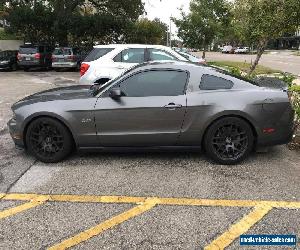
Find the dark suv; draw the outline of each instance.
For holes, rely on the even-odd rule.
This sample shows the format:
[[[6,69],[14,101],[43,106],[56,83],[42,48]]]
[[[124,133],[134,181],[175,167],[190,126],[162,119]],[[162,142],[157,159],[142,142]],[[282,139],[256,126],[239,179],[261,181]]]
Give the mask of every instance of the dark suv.
[[[71,68],[79,70],[81,65],[81,63],[85,57],[86,54],[80,49],[79,48],[63,47],[56,47],[52,55],[52,68],[55,70],[70,68]]]
[[[9,50],[5,51],[1,51],[0,54],[0,69],[5,69],[14,71],[18,69],[17,58],[18,51],[12,50]]]
[[[50,46],[42,45],[22,45],[20,47],[18,55],[19,65],[21,67],[25,70],[29,70],[31,68],[38,68],[36,67],[49,69],[51,68],[52,60],[52,49]]]

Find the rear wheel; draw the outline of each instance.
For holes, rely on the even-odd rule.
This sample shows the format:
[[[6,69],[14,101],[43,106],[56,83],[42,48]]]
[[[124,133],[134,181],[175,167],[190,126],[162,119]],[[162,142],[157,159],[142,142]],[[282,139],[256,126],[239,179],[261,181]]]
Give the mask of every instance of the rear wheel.
[[[39,160],[43,162],[50,163],[59,162],[65,158],[71,153],[72,149],[72,137],[69,131],[63,124],[56,120],[51,118],[43,117],[35,120],[30,124],[27,130],[26,137],[26,143],[28,151],[32,154]]]
[[[11,70],[13,71],[17,71],[18,67],[17,63],[13,63],[11,66]]]
[[[254,137],[250,125],[245,121],[239,118],[233,117],[228,117],[217,121],[210,126],[205,136],[204,141],[205,148],[208,155],[211,159],[218,163],[228,165],[239,163],[243,160],[249,155],[252,150],[254,142]]]

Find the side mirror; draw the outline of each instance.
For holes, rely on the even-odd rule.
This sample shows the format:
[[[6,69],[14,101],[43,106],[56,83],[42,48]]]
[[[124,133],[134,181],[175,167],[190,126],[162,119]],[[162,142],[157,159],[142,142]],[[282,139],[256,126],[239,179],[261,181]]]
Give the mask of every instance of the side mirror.
[[[113,88],[110,90],[109,97],[111,97],[111,98],[116,100],[120,99],[121,95],[122,97],[122,92],[120,88]]]

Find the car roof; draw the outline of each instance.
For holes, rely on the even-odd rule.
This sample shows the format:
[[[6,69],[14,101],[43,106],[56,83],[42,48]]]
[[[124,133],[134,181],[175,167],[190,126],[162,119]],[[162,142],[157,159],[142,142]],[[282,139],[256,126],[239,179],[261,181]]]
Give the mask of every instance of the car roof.
[[[160,45],[143,44],[109,44],[107,45],[97,45],[93,47],[96,48],[129,48],[127,47],[134,48],[167,48],[171,49],[171,48],[166,46]]]
[[[151,69],[158,69],[160,68],[165,69],[169,69],[188,70],[200,68],[206,68],[210,69],[211,68],[206,66],[194,63],[187,61],[151,61],[149,62],[142,63],[134,67],[134,70],[137,71]],[[211,69],[214,70],[212,67]]]

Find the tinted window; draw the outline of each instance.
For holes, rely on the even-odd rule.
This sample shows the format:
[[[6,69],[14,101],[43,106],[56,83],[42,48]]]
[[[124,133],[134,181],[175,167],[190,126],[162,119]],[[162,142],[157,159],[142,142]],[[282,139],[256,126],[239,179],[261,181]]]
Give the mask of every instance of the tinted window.
[[[55,55],[72,55],[72,50],[68,48],[56,48],[53,53]]]
[[[84,61],[87,62],[93,61],[98,59],[102,57],[107,54],[113,50],[115,49],[111,48],[94,48],[88,55],[85,59]]]
[[[169,60],[177,60],[174,56],[167,52],[162,50],[154,49],[149,49],[149,60],[152,61]]]
[[[144,49],[138,49],[132,48],[134,49],[127,49],[118,54],[114,59],[115,62],[135,63],[143,63],[144,61]]]
[[[203,74],[201,81],[200,86],[199,86],[201,90],[209,90],[226,89],[231,89],[233,86],[233,82],[229,80],[226,80],[226,79],[214,76],[205,74],[204,76]]]
[[[37,48],[35,47],[20,47],[19,52],[21,54],[33,54],[37,53]]]
[[[187,80],[187,73],[180,71],[145,71],[147,72],[142,72],[132,76],[123,81],[119,86],[126,96],[133,97],[158,96],[174,96],[183,95],[185,91],[185,88]]]

